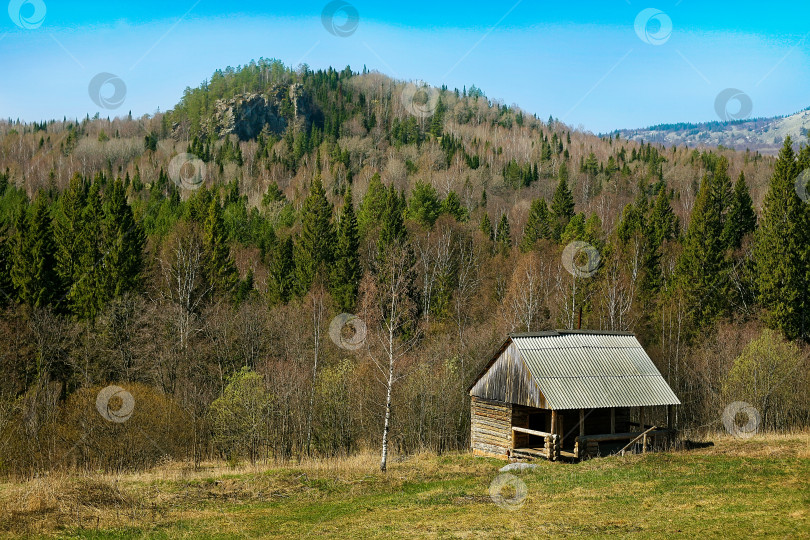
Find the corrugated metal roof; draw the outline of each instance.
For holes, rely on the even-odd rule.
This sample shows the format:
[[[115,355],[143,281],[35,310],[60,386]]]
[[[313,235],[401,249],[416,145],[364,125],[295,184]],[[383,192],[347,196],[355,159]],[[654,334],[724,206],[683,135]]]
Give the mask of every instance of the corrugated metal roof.
[[[531,334],[511,334],[510,338],[552,409],[567,409],[667,405],[678,405],[680,402],[635,337],[626,333],[564,332],[560,331]]]

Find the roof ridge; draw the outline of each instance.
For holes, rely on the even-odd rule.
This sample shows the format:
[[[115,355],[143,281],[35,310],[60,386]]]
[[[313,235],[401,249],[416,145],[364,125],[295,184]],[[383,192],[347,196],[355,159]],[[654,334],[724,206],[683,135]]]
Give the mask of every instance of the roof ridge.
[[[632,337],[636,337],[634,333],[622,331],[596,330],[549,330],[551,331],[529,332],[513,332],[508,334],[509,337],[514,338],[543,337],[556,337],[566,335],[610,335]]]

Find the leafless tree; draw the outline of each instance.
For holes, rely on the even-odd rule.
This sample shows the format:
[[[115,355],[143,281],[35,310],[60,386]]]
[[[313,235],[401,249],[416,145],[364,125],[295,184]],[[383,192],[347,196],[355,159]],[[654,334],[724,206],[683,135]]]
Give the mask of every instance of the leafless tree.
[[[376,280],[370,275],[363,281],[363,310],[367,320],[371,320],[380,348],[369,347],[369,352],[381,376],[386,396],[384,412],[384,424],[381,445],[381,471],[386,472],[389,450],[389,434],[391,427],[392,400],[394,385],[402,376],[400,370],[402,362],[412,350],[419,337],[418,311],[412,299],[412,276],[415,266],[410,246],[403,242],[396,241],[386,247],[378,262]]]

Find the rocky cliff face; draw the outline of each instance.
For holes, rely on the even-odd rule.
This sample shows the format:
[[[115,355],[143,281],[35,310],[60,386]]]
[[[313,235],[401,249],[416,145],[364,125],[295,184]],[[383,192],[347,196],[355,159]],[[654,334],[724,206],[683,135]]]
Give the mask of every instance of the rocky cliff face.
[[[313,107],[311,100],[299,83],[287,86],[275,86],[263,94],[249,93],[239,95],[227,100],[219,100],[215,103],[213,116],[204,130],[219,137],[234,134],[241,140],[255,139],[266,127],[272,132],[280,135],[291,125],[296,129],[307,129],[312,119]]]

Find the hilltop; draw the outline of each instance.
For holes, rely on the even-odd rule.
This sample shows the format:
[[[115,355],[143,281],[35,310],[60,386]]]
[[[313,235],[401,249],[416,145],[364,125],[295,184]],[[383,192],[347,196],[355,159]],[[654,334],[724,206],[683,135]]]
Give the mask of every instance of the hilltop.
[[[657,144],[697,147],[710,149],[720,147],[735,149],[739,151],[751,150],[770,155],[776,155],[789,135],[795,141],[806,141],[810,130],[810,108],[791,115],[767,118],[760,118],[719,122],[664,124],[641,129],[628,129],[618,130],[612,134],[636,141],[647,141]]]

